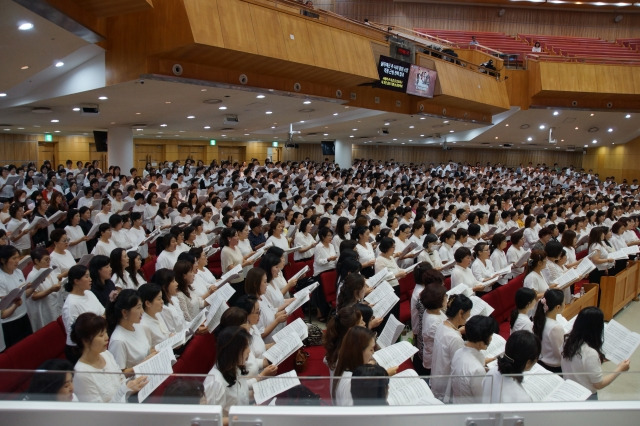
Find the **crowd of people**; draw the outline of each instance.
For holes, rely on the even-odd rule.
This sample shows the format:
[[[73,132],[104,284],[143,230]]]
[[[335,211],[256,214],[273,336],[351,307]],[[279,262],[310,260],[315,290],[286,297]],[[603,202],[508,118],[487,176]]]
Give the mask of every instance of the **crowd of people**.
[[[626,260],[609,261],[609,253],[640,243],[640,210],[637,181],[630,185],[568,167],[441,164],[404,164],[358,160],[348,169],[327,161],[204,164],[187,159],[122,173],[117,165],[101,171],[96,163],[68,162],[53,169],[51,164],[2,167],[0,182],[0,293],[3,304],[0,349],[5,350],[62,315],[67,334],[66,361],[44,364],[42,368],[69,372],[57,376],[52,399],[109,402],[126,401],[147,384],[146,376],[133,376],[133,367],[156,355],[154,346],[186,328],[209,303],[207,298],[219,289],[219,280],[208,267],[211,247],[219,245],[222,274],[241,268],[229,282],[235,291],[216,330],[217,360],[204,383],[176,383],[167,390],[167,396],[192,395],[191,401],[222,405],[226,413],[231,405],[250,403],[252,385],[278,370],[263,356],[292,315],[287,310],[298,280],[283,276],[289,249],[294,248],[294,261],[313,260],[313,276],[335,268],[337,300],[333,310],[319,288],[312,295],[316,318],[328,324],[324,338],[333,402],[338,405],[385,403],[389,378],[399,369],[375,366],[376,336],[389,318],[376,318],[364,297],[372,291],[367,280],[385,268],[387,281],[397,295],[407,267],[420,263],[412,272],[417,283],[411,298],[411,327],[417,352],[411,361],[418,375],[435,376],[428,384],[441,402],[504,402],[532,400],[522,388],[522,374],[537,363],[552,372],[563,372],[596,393],[630,365],[623,361],[612,374],[602,375],[603,314],[597,307],[581,311],[567,337],[555,316],[580,293],[573,285],[558,290],[557,278],[578,264],[577,253],[587,250],[596,268],[588,276],[590,283],[626,268]],[[524,287],[517,292],[505,351],[491,368],[481,351],[489,347],[497,323],[489,316],[471,315],[473,295],[480,296],[525,273]],[[359,384],[353,377],[380,377],[380,389]],[[462,284],[468,290],[448,297],[444,282],[449,275],[452,289]],[[145,262],[156,262],[149,283],[141,271]],[[43,388],[41,376],[35,376],[29,395]],[[210,332],[202,324],[195,333]],[[399,317],[399,304],[390,311]]]

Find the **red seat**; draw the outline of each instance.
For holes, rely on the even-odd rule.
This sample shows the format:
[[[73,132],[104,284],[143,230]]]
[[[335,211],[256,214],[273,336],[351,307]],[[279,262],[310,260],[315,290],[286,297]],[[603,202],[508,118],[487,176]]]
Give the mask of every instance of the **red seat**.
[[[416,285],[415,280],[414,274],[411,273],[398,280],[400,288],[400,311],[398,320],[403,323],[408,324],[411,319],[411,296]]]
[[[320,273],[319,275],[320,283],[327,302],[331,306],[335,308],[336,304],[336,291],[337,271],[334,269]]]
[[[152,277],[155,272],[156,263],[157,259],[156,256],[149,256],[142,267],[141,268],[147,282],[150,282]]]
[[[307,277],[311,277],[313,272],[313,257],[309,259],[300,261],[293,261],[293,253],[289,253],[289,262],[284,266],[283,274],[286,280],[288,280],[306,266],[309,266],[309,271],[304,275]]]
[[[447,291],[451,289],[451,277],[446,277],[444,281],[444,285],[447,290]]]
[[[208,259],[208,268],[212,273],[214,276],[218,277],[218,278],[222,276],[223,272],[222,273],[221,256],[221,249],[214,254],[210,257]]]

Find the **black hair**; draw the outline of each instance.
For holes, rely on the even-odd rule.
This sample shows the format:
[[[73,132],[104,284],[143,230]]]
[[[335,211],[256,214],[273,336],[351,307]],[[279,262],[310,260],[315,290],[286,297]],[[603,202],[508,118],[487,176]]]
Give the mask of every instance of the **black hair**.
[[[68,360],[55,358],[44,361],[37,369],[31,380],[29,387],[26,392],[26,399],[34,401],[47,401],[56,400],[56,396],[59,390],[65,385],[68,373],[73,374],[74,369],[72,364]]]
[[[505,351],[503,356],[498,357],[498,371],[504,375],[519,375],[513,377],[518,383],[522,383],[523,378],[521,375],[524,371],[528,362],[537,360],[541,352],[541,343],[539,338],[529,331],[524,330],[520,330],[511,334],[506,343],[505,347]]]
[[[492,335],[498,331],[498,325],[494,318],[489,316],[476,315],[468,319],[465,325],[465,332],[466,340],[473,343],[482,342],[488,346]]]
[[[570,360],[576,356],[582,356],[581,350],[581,346],[585,343],[597,352],[602,363],[605,357],[602,351],[604,327],[604,316],[602,311],[597,307],[586,307],[579,312],[571,331],[565,339],[563,350],[563,358]]]
[[[387,399],[389,382],[389,377],[387,371],[382,367],[378,365],[365,364],[359,366],[354,369],[352,376],[359,379],[351,380],[351,394],[354,406],[372,406],[388,405]]]
[[[107,323],[107,329],[110,337],[123,316],[121,311],[125,310],[132,310],[137,304],[141,302],[141,298],[135,290],[129,289],[123,289],[118,295],[114,301],[107,304],[105,312]]]
[[[110,264],[112,268],[112,272],[120,279],[123,285],[127,284],[126,283],[124,276],[125,271],[123,267],[122,259],[122,255],[126,251],[122,248],[113,249],[110,255]]]
[[[142,303],[143,308],[146,312],[146,306],[145,302],[152,302],[158,295],[162,293],[162,289],[159,285],[152,283],[147,283],[140,286],[137,290],[139,296]]]
[[[533,318],[533,333],[541,340],[546,321],[546,314],[550,311],[564,303],[564,294],[562,290],[556,289],[550,289],[545,292],[543,297],[538,302]]]
[[[259,299],[254,295],[244,294],[235,301],[234,306],[239,308],[246,312],[247,316],[252,313],[255,306]]]
[[[444,314],[449,318],[453,318],[461,311],[465,313],[471,310],[473,306],[472,301],[466,296],[462,294],[452,295],[449,299],[447,304],[447,308]]]
[[[519,310],[523,309],[531,303],[537,296],[536,292],[532,289],[525,287],[521,287],[516,291],[515,296],[515,307],[512,311],[510,315],[510,327],[513,328],[519,314]]]
[[[168,288],[171,283],[175,280],[175,274],[173,270],[166,268],[161,268],[155,272],[151,278],[152,282],[157,284],[161,287],[163,296],[163,301],[166,306],[170,303],[170,297],[171,297],[168,293]]]
[[[104,282],[101,281],[99,271],[104,267],[110,265],[110,261],[109,257],[102,255],[97,255],[90,259],[89,265],[89,269],[92,282],[92,285],[104,285]]]
[[[238,362],[245,349],[250,345],[251,337],[249,333],[243,328],[239,326],[229,326],[221,330],[217,337],[217,356],[216,365],[230,388],[238,381],[236,376],[238,367],[242,374],[248,374],[244,365],[239,365]]]
[[[370,321],[373,317],[373,310],[370,305],[362,303],[357,303],[355,306],[360,312],[366,327],[368,327]]]
[[[454,253],[454,259],[456,263],[458,263],[462,262],[462,260],[468,256],[471,256],[471,250],[466,247],[459,247]],[[484,243],[480,243],[478,244],[482,244]]]

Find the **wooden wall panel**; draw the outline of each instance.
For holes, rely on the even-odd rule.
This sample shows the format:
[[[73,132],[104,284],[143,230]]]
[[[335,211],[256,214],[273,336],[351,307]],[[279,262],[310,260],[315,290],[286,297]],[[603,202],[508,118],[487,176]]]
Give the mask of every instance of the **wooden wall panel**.
[[[307,22],[297,17],[293,17],[287,14],[281,13],[278,18],[278,22],[280,27],[285,44],[288,60],[301,63],[310,64],[314,64],[314,58],[313,51],[309,49],[310,41]]]
[[[317,25],[312,27],[308,34],[310,47],[313,53],[316,66],[329,69],[339,69],[336,63],[336,59],[338,56],[336,53],[336,47],[334,44],[332,29],[326,26],[321,25]]]
[[[287,59],[287,53],[284,42],[284,36],[277,25],[272,24],[278,21],[278,12],[266,8],[254,7],[251,10],[251,19],[258,51],[258,53],[262,55],[280,59]]]
[[[595,148],[589,148],[586,155],[584,156],[583,167],[586,170],[592,169],[596,173],[602,178],[606,176],[614,176],[619,182],[626,178],[630,183],[634,179],[640,179],[640,168],[637,167],[640,162],[640,136],[627,143],[620,145],[612,145]]]
[[[505,76],[509,78],[505,82],[510,105],[513,106],[518,106],[523,109],[528,109],[530,104],[529,89],[529,76],[527,71],[523,70],[514,70],[509,69],[504,70]]]
[[[197,43],[222,47],[224,43],[218,12],[218,0],[184,0],[185,10],[189,18],[189,22],[199,22],[200,19],[206,19],[209,25],[191,25],[194,41]]]
[[[9,164],[20,165],[32,162],[37,162],[37,154],[38,150],[37,145],[38,140],[43,140],[44,136],[13,134],[4,134],[0,134],[0,165],[5,165]]]
[[[598,37],[609,40],[624,38],[640,37],[640,15],[621,12],[624,18],[620,23],[613,25],[613,13],[552,10],[537,8],[513,8],[506,6],[484,7],[480,6],[422,3],[402,3],[391,0],[334,0],[330,2],[325,1],[324,7],[328,7],[337,13],[356,20],[362,21],[366,18],[371,21],[408,28],[428,28],[454,30],[500,32],[512,35],[520,33],[592,37]],[[505,9],[506,13],[500,18],[496,12],[500,9]]]
[[[251,53],[258,53],[256,46],[256,37],[253,31],[253,27],[247,20],[251,15],[250,11],[251,7],[246,3],[234,1],[223,1],[218,3],[218,15],[225,47],[234,50]],[[205,24],[202,21],[200,25]]]
[[[541,90],[546,91],[553,91],[634,95],[640,95],[640,66],[604,65],[592,64],[558,63],[541,62],[537,65],[540,71]]]

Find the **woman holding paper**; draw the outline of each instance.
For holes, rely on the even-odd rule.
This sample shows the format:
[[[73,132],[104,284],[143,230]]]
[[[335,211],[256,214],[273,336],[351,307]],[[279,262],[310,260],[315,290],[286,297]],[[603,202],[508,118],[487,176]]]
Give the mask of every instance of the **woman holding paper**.
[[[144,312],[140,324],[141,328],[143,329],[152,347],[153,347],[169,338],[172,334],[160,314],[164,308],[164,304],[162,296],[162,290],[159,285],[151,284],[144,284],[137,290],[142,303]]]
[[[198,314],[201,309],[201,304],[204,302],[202,298],[194,293],[194,289],[192,285],[195,279],[194,264],[195,259],[190,255],[181,254],[173,269],[178,287],[176,296],[178,300],[180,308],[187,323],[192,321]]]
[[[548,289],[539,301],[533,319],[533,333],[541,340],[542,350],[538,363],[546,369],[555,373],[561,373],[562,348],[564,339],[564,329],[562,325],[556,321],[556,315],[561,314],[564,307],[564,295],[561,290],[553,289]]]
[[[496,321],[491,317],[476,315],[468,320],[465,325],[465,331],[466,341],[463,347],[457,350],[451,360],[451,387],[453,399],[453,403],[482,403],[483,388],[482,382],[486,372],[485,367],[485,355],[482,351],[487,349],[491,342],[494,331],[498,328]]]
[[[139,392],[148,382],[147,376],[141,376],[128,381],[122,372],[113,356],[107,349],[109,339],[106,319],[91,312],[87,312],[80,315],[74,322],[70,337],[83,353],[74,368],[76,373],[73,378],[73,386],[78,399],[83,402],[125,402],[130,395]]]
[[[365,226],[357,226],[354,231],[352,237],[357,243],[355,250],[358,254],[362,268],[360,273],[367,278],[369,278],[375,274],[374,266],[376,261],[374,248],[369,241],[371,234],[369,229]]]
[[[490,245],[484,242],[480,242],[474,247],[473,251],[475,259],[471,266],[471,270],[476,280],[480,282],[490,280],[496,276],[494,267],[490,258]]]
[[[576,266],[581,262],[576,259],[576,250],[577,236],[575,231],[567,229],[563,233],[560,242],[564,249],[566,253],[567,258],[566,265],[567,268],[571,268]]]
[[[299,228],[295,235],[293,246],[302,248],[294,253],[294,260],[300,261],[309,259],[313,257],[313,250],[317,244],[316,240],[310,232],[313,225],[310,219],[303,219],[299,226]]]
[[[390,274],[394,277],[387,281],[394,289],[397,296],[400,296],[400,289],[398,279],[404,278],[406,276],[406,272],[398,266],[394,256],[395,250],[395,241],[391,238],[385,237],[381,239],[379,246],[380,256],[376,259],[375,266],[375,273],[379,272],[386,267]],[[391,312],[397,317],[399,316],[399,304],[396,304]]]
[[[97,242],[91,254],[95,255],[93,256],[101,255],[109,257],[112,251],[118,247],[111,239],[112,235],[112,231],[110,223],[103,223],[99,225],[97,233]]]
[[[269,247],[271,241],[272,245],[280,248],[285,251],[290,249],[289,242],[284,234],[284,219],[276,217],[269,225],[268,235],[269,235],[265,244]],[[287,261],[284,262],[287,263]]]
[[[51,232],[50,238],[53,244],[54,248],[50,255],[51,265],[56,267],[56,271],[52,272],[60,279],[67,277],[68,271],[77,263],[72,253],[68,250],[69,244],[69,237],[65,230],[61,229],[56,229]]]
[[[294,301],[294,298],[286,298],[289,294],[290,290],[295,287],[297,280],[292,279],[287,282],[282,273],[284,266],[284,260],[285,256],[283,251],[277,247],[270,247],[266,254],[262,258],[260,264],[260,268],[266,272],[268,285],[265,296],[272,306],[279,308],[285,308]]]
[[[511,246],[507,250],[506,256],[507,258],[507,262],[513,265],[512,268],[512,276],[515,277],[525,272],[524,266],[518,267],[515,266],[516,262],[528,251],[524,249],[525,241],[524,236],[522,231],[518,231],[511,235]]]
[[[524,330],[520,330],[512,334],[506,342],[504,355],[498,358],[497,367],[492,367],[487,373],[483,381],[483,403],[505,403],[532,402],[531,398],[524,389],[522,385],[523,378],[522,373],[531,369],[536,362],[541,352],[540,340],[532,333]]]
[[[173,270],[164,268],[157,271],[152,277],[151,282],[158,284],[162,290],[162,295],[164,306],[160,313],[170,332],[175,333],[182,331],[188,326],[185,320],[177,298],[178,286]]]
[[[342,241],[350,239],[350,224],[348,219],[344,217],[340,217],[337,221],[335,229],[335,234],[332,243],[334,247],[337,254],[340,255],[340,245]]]
[[[153,221],[155,229],[166,229],[171,228],[172,225],[170,216],[169,215],[169,207],[167,203],[162,201],[157,208],[157,213],[152,217],[154,217]]]
[[[129,275],[126,270],[129,265],[129,258],[126,251],[122,248],[117,248],[112,251],[110,257],[110,264],[113,274],[111,278],[116,288],[123,289],[136,289],[136,287],[130,280]]]
[[[263,356],[264,352],[274,345],[274,343],[265,344],[258,327],[258,323],[260,318],[260,306],[259,301],[255,296],[249,295],[242,295],[236,302],[235,306],[243,311],[246,315],[247,319],[246,321],[248,330],[251,335],[251,343],[250,345],[253,356],[258,360],[262,360],[262,364],[260,364],[260,371],[269,364],[266,359],[263,360]]]
[[[510,317],[510,323],[511,333],[513,333],[520,330],[533,331],[533,323],[529,316],[529,312],[532,311],[535,306],[537,299],[537,295],[535,291],[526,287],[522,287],[516,291],[515,298],[515,307],[512,311]]]
[[[9,213],[11,217],[10,221],[6,225],[6,229],[12,244],[19,250],[22,255],[28,254],[31,248],[31,236],[35,235],[38,230],[38,226],[31,228],[28,221],[24,217],[24,208],[18,203],[12,203],[9,208]],[[20,231],[16,232],[16,229],[21,226],[22,227]]]
[[[425,236],[423,244],[425,250],[420,253],[418,257],[418,262],[427,262],[435,269],[439,271],[442,270],[443,263],[440,258],[438,250],[435,249],[438,239],[435,234],[430,233]]]
[[[524,280],[524,287],[533,289],[536,293],[539,300],[551,286],[547,282],[543,276],[542,271],[546,266],[546,255],[544,251],[534,250],[531,255],[528,261],[528,265],[529,271]]]
[[[491,252],[490,260],[494,269],[497,271],[499,271],[510,266],[505,251],[508,245],[507,240],[505,235],[501,233],[496,233],[492,238],[491,244],[490,248]],[[510,273],[502,276],[498,281],[498,285],[503,285],[507,283],[509,278],[512,274]]]
[[[220,234],[221,258],[221,265],[223,274],[228,272],[239,265],[243,268],[250,266],[252,262],[247,260],[238,246],[239,242],[238,231],[232,227],[230,228],[224,228]],[[240,275],[229,282],[236,291],[232,301],[244,293],[244,268]]]
[[[247,259],[251,257],[255,253],[251,246],[249,239],[248,239],[250,231],[248,224],[245,221],[239,220],[232,222],[232,228],[236,230],[238,238],[238,247],[243,257],[243,264],[247,265],[243,269],[242,277],[245,277],[249,269],[251,269],[252,265],[251,263],[247,264],[246,263]]]
[[[461,247],[456,250],[454,257],[456,264],[453,269],[451,276],[451,288],[453,288],[460,284],[463,284],[469,287],[475,292],[479,293],[485,291],[485,285],[480,280],[476,279],[470,266],[472,261],[471,251],[465,247]],[[484,243],[479,243],[477,246],[484,244],[485,248],[482,250],[487,250],[486,255],[487,261],[489,256],[488,251],[488,246]]]
[[[431,375],[436,376],[449,376],[451,373],[451,361],[456,351],[464,346],[464,342],[459,329],[464,325],[469,317],[473,305],[470,299],[462,294],[454,295],[449,298],[445,314],[447,318],[443,323],[438,326],[434,338]],[[451,396],[451,385],[448,377],[432,377],[430,383],[435,397],[446,403],[450,402]]]
[[[26,300],[29,317],[33,331],[35,332],[56,319],[60,315],[59,292],[61,288],[61,281],[52,270],[41,284],[36,287],[31,297]],[[50,267],[50,255],[46,248],[37,248],[32,251],[31,256],[34,263],[34,267],[27,277],[27,282],[33,282],[42,273]]]
[[[565,250],[562,247],[561,243],[554,241],[549,241],[545,247],[545,252],[547,256],[546,267],[543,271],[543,274],[549,282],[554,283],[558,281],[558,278],[562,276],[567,270],[566,266],[567,258]],[[565,303],[570,303],[572,300],[572,291],[573,285],[568,285],[563,290],[565,297]]]
[[[630,366],[629,360],[624,360],[617,365],[613,372],[606,375],[603,374],[601,365],[606,359],[602,351],[604,328],[604,315],[598,307],[585,307],[578,315],[571,331],[565,340],[563,348],[561,365],[565,378],[575,381],[593,392],[591,399],[598,400],[597,391],[611,384],[621,373],[629,370]]]
[[[26,299],[32,296],[34,289],[29,287],[25,287],[25,291],[5,308],[0,311],[1,317],[2,329],[6,346],[8,348],[32,333],[30,321],[27,312]],[[27,283],[22,272],[17,266],[20,259],[18,249],[12,246],[0,246],[0,299],[7,297],[13,291],[21,287],[24,287]]]
[[[447,318],[443,311],[447,305],[447,298],[446,289],[443,284],[443,280],[439,281],[434,276],[430,283],[425,282],[425,287],[420,296],[420,301],[424,307],[425,311],[422,318],[421,336],[422,344],[422,352],[421,356],[423,369],[421,375],[431,375],[432,359],[435,335],[438,328]]]
[[[88,253],[86,241],[90,240],[85,235],[80,225],[80,214],[77,210],[73,209],[68,212],[67,218],[68,220],[68,224],[64,229],[66,232],[69,239],[69,247],[68,249],[74,259],[79,259]]]
[[[271,304],[265,295],[268,285],[266,272],[260,268],[252,268],[248,273],[245,282],[245,290],[246,294],[255,296],[259,300],[260,306],[260,318],[257,325],[262,337],[266,343],[273,343],[272,336],[284,327],[287,320],[287,315],[283,308],[276,308]]]
[[[606,244],[605,239],[608,229],[605,227],[596,226],[590,230],[588,245],[591,261],[596,265],[596,269],[591,272],[589,276],[589,282],[594,283],[600,283],[600,280],[603,275],[613,274],[615,265],[615,261],[608,259],[609,250]]]
[[[336,268],[337,254],[334,247],[331,243],[333,237],[333,233],[330,228],[324,227],[319,230],[318,235],[320,242],[314,249],[314,273],[316,276],[325,271]]]
[[[144,329],[140,324],[144,312],[141,299],[135,290],[125,289],[120,292],[115,300],[107,306],[106,317],[110,339],[108,348],[120,369],[125,373],[132,373],[134,367],[157,353],[150,342]]]

